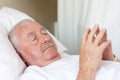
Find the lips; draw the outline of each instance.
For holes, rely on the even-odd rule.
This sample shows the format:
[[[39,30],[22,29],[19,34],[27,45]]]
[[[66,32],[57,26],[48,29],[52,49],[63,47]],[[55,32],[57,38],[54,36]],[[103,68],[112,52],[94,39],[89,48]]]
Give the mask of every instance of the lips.
[[[42,47],[42,51],[45,52],[48,48],[53,47],[53,44],[51,42],[47,42],[43,44]]]

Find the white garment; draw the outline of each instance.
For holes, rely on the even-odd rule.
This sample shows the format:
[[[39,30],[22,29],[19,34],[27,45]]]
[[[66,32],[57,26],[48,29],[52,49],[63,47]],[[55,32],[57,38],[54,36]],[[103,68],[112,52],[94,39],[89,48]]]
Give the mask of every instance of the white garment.
[[[28,67],[25,71],[19,78],[19,80],[76,80],[78,72],[79,64],[79,56],[77,55],[73,55],[75,56],[71,56],[63,58],[52,63],[45,67],[31,66]],[[116,62],[106,61],[102,61],[102,63],[96,74],[96,76],[95,80],[120,80],[120,63]]]

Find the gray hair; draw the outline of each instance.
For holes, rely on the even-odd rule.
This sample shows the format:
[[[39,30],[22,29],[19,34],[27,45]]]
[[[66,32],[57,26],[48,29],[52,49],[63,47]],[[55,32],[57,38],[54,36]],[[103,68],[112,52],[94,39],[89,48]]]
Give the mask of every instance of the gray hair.
[[[9,39],[13,46],[16,50],[18,53],[22,53],[22,51],[19,47],[18,37],[17,34],[16,30],[17,30],[19,26],[20,28],[20,25],[27,23],[36,22],[34,21],[29,19],[25,19],[19,22],[14,26],[13,27],[8,34]]]

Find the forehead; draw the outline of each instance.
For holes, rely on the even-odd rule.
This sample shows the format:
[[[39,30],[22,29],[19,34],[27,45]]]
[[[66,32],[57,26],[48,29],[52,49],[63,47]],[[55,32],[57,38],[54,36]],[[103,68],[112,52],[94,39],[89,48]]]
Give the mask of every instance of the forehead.
[[[26,23],[19,25],[19,26],[16,30],[18,36],[22,35],[23,33],[24,35],[37,30],[43,29],[43,26],[39,24],[36,22],[29,22],[31,23]]]
[[[25,23],[21,24],[18,28],[20,30],[25,30],[30,29],[28,30],[34,29],[32,30],[43,28],[43,26],[36,22],[31,22],[29,23]]]
[[[27,32],[31,31],[38,30],[43,28],[43,26],[35,22],[31,22],[29,23],[25,23],[20,25],[17,30],[18,32],[22,31],[25,32],[29,31]]]

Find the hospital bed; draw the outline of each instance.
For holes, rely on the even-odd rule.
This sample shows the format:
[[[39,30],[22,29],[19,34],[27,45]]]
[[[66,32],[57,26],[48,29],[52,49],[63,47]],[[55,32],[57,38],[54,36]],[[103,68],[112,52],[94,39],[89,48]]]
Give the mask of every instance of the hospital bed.
[[[4,7],[0,9],[0,80],[15,80],[22,74],[26,67],[26,65],[25,64],[17,54],[15,50],[10,42],[8,38],[8,33],[15,24],[24,19],[28,19],[35,20],[26,14],[22,12],[12,8],[6,7]],[[101,67],[102,71],[98,70],[97,74],[99,74],[104,73],[101,75],[97,75],[97,80],[107,80],[103,78],[106,77],[106,73],[108,77],[110,76],[113,78],[111,79],[106,79],[109,80],[119,80],[120,78],[119,79],[120,73],[120,64],[116,62],[115,63],[107,62],[108,63],[104,62],[103,62]],[[51,36],[54,40],[58,48],[58,50],[60,54],[63,57],[68,56],[70,55],[66,53],[67,49],[67,48],[60,43],[48,30],[49,35],[51,35]],[[108,70],[110,71],[107,71]]]

